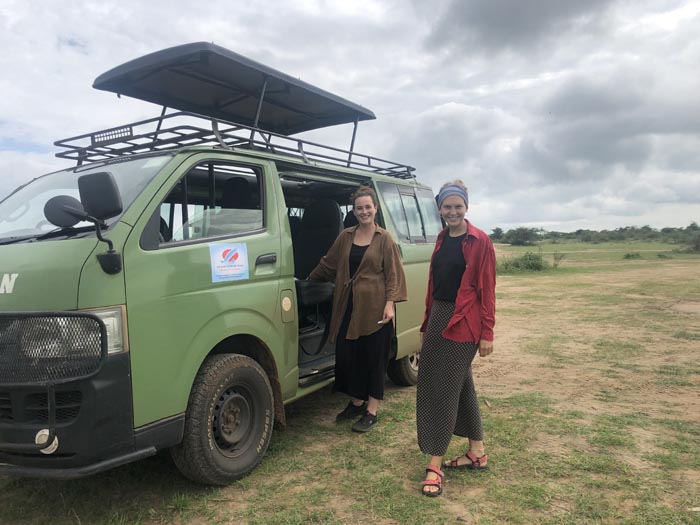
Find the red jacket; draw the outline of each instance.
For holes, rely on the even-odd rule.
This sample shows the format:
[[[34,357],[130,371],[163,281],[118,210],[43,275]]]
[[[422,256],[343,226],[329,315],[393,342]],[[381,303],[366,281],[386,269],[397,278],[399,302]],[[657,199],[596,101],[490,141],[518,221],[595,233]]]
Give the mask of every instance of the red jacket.
[[[462,342],[478,342],[482,339],[493,342],[495,319],[495,283],[496,264],[494,247],[487,234],[467,221],[467,234],[462,242],[462,248],[466,266],[456,298],[454,314],[442,334],[446,339]],[[445,228],[439,234],[431,260],[424,321],[420,329],[421,333],[426,330],[433,299],[433,260],[449,228]]]

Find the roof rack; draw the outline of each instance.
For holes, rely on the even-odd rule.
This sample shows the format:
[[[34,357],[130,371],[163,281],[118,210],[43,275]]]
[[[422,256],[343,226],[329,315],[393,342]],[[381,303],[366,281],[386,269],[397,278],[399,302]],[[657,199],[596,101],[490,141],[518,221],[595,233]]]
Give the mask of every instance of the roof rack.
[[[346,150],[299,139],[249,126],[203,116],[195,113],[181,111],[165,115],[165,107],[161,116],[117,127],[59,140],[53,144],[66,150],[56,153],[56,157],[77,161],[78,166],[88,162],[103,161],[138,154],[172,150],[189,146],[212,145],[231,150],[240,149],[259,150],[299,159],[308,164],[315,162],[358,169],[401,179],[414,179],[415,168],[350,150]],[[202,127],[202,121],[208,122],[210,126]]]

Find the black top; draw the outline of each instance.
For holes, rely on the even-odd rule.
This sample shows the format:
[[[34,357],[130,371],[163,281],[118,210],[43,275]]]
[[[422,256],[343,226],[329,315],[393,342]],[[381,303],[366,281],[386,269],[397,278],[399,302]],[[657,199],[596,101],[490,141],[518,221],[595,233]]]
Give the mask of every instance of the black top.
[[[131,60],[100,75],[93,83],[94,88],[132,97],[168,107],[250,126],[254,125],[260,96],[265,85],[258,123],[258,128],[285,135],[346,123],[375,119],[374,113],[368,109],[298,79],[211,43],[198,42],[165,49]]]
[[[433,260],[433,299],[442,301],[455,302],[463,274],[466,268],[466,263],[462,249],[462,241],[465,239],[466,233],[456,237],[450,237],[449,234],[444,237],[441,245]]]
[[[350,250],[349,259],[349,271],[350,277],[353,277],[357,270],[367,249],[369,245],[361,246],[357,245],[353,243]]]

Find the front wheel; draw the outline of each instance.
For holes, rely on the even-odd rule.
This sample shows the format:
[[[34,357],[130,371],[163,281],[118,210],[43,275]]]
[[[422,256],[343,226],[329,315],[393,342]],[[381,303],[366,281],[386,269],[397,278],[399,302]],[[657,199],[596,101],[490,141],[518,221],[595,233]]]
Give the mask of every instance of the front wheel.
[[[197,482],[210,485],[225,485],[244,476],[260,463],[270,441],[273,423],[273,392],[265,371],[257,362],[245,355],[215,355],[206,361],[197,375],[189,399],[182,442],[171,450],[171,454],[179,470],[187,477]]]
[[[388,366],[387,372],[390,379],[396,384],[400,386],[413,386],[417,384],[418,374],[418,365],[420,352],[417,352],[398,360],[391,360]]]

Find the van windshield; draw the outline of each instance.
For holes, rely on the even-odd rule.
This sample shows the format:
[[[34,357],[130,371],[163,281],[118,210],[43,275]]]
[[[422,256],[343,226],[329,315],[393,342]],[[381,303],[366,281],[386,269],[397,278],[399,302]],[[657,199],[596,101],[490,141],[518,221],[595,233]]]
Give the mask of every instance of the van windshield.
[[[170,159],[172,155],[160,155],[109,164],[102,163],[90,168],[73,168],[42,176],[19,188],[0,203],[0,243],[35,240],[39,238],[56,238],[48,234],[60,229],[48,222],[44,214],[44,206],[49,199],[57,195],[69,195],[79,200],[78,178],[86,174],[107,171],[113,175],[122,199],[123,209],[127,209],[165,163]],[[89,222],[80,222],[71,229],[75,234],[86,235],[94,234],[94,229]],[[119,220],[119,216],[106,221],[108,227]]]

